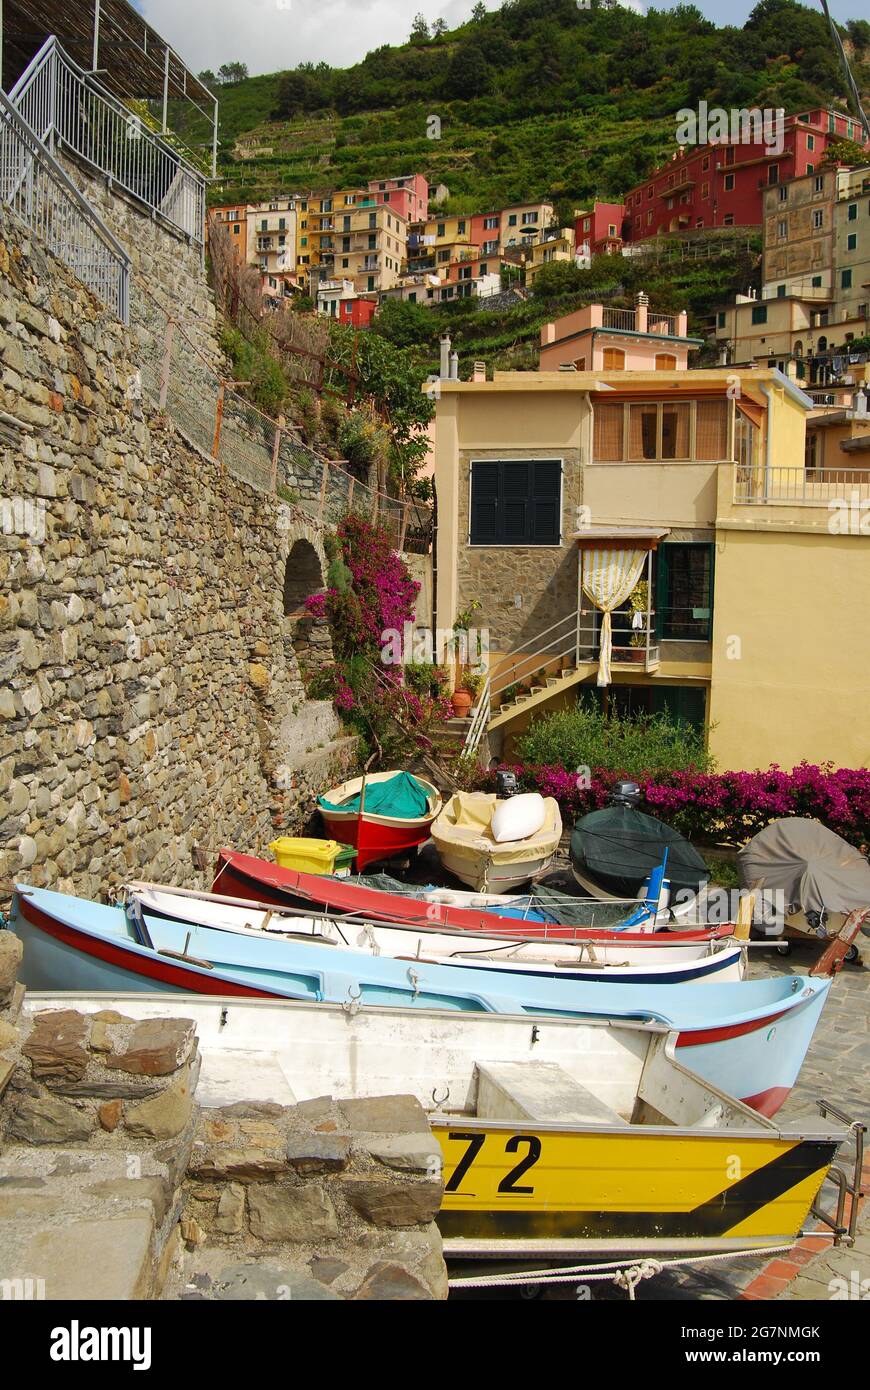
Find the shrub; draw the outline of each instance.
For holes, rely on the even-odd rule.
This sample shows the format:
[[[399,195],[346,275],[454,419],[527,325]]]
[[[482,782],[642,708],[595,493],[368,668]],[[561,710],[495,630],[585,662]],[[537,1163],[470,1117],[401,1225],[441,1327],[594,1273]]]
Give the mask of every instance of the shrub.
[[[618,772],[633,778],[643,774],[691,769],[707,771],[711,765],[702,734],[684,722],[674,721],[663,715],[623,717],[613,714],[606,718],[600,712],[579,706],[551,714],[535,722],[518,741],[517,752],[522,762],[537,765],[555,765],[570,769],[586,767]]]

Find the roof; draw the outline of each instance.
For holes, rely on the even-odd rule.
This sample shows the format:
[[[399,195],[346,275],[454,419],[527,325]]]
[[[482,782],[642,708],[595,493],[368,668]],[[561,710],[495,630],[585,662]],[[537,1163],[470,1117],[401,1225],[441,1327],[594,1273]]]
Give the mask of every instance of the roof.
[[[217,99],[127,0],[2,0],[3,49],[3,87],[7,92],[48,38],[54,35],[71,58],[87,71],[94,67],[96,17],[99,81],[120,98],[163,100],[166,52],[169,52],[169,100],[182,99],[200,108],[210,119]]]
[[[809,411],[816,404],[777,369],[765,367],[740,369],[739,374],[732,368],[708,368],[665,371],[574,371],[566,370],[495,372],[493,381],[483,382],[444,380],[440,383],[441,395],[496,392],[518,392],[547,393],[573,391],[594,395],[602,392],[641,397],[671,393],[675,396],[722,395],[731,388],[737,375],[743,392],[750,396],[754,392],[758,402],[763,403],[765,393],[763,387],[772,387],[782,391],[791,401]]]

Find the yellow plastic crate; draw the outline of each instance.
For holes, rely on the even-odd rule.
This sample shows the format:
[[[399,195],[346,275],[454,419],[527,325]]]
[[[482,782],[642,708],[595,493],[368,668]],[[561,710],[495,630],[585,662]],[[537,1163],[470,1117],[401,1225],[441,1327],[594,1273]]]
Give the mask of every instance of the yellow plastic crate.
[[[281,837],[270,843],[269,847],[280,867],[320,875],[329,875],[334,872],[337,859],[347,851],[347,847],[333,840],[323,840],[312,838]]]

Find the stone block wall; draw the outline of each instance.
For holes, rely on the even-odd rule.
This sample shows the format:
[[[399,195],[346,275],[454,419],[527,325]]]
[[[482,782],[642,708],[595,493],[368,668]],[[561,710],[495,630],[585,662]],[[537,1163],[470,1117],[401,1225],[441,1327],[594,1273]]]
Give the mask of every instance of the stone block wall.
[[[441,1154],[419,1101],[409,1095],[358,1100],[319,1099],[292,1106],[244,1102],[200,1113],[185,1189],[186,1234],[196,1253],[184,1263],[184,1279],[202,1298],[433,1299],[448,1295],[440,1235],[434,1221],[442,1199]]]
[[[482,449],[461,453],[459,461],[458,518],[459,545],[457,603],[461,611],[477,598],[482,608],[474,614],[474,627],[489,629],[492,654],[516,651],[577,609],[578,565],[577,543],[568,538],[578,530],[578,509],[582,504],[582,472],[578,450],[563,449],[564,469],[561,546],[517,546],[471,547],[466,543],[469,530],[470,466],[473,460],[504,457],[503,452]],[[540,451],[519,449],[510,451],[511,458],[539,458]],[[523,599],[520,607],[515,606],[518,594]]]
[[[16,982],[22,945],[10,932],[0,930],[0,1302],[18,1298],[123,1300],[156,1298],[316,1300],[422,1300],[447,1298],[447,1279],[436,1217],[443,1197],[441,1153],[421,1105],[411,1095],[349,1100],[324,1098],[287,1106],[240,1099],[219,1109],[200,1110],[194,1102],[201,1061],[193,1022],[182,1017],[137,1020],[109,1008],[91,1014],[63,1008],[30,1011]]]
[[[321,747],[311,776],[284,774],[288,749],[294,748],[292,712],[305,704],[299,668],[284,626],[283,595],[287,557],[297,535],[307,535],[311,525],[293,508],[238,482],[209,457],[192,449],[141,401],[137,387],[136,342],[68,272],[45,255],[8,214],[0,218],[0,864],[0,899],[8,899],[15,878],[102,899],[131,875],[196,886],[202,882],[192,865],[192,846],[229,844],[261,852],[277,830],[301,825],[325,780],[340,781],[355,752],[333,721],[334,750]]]

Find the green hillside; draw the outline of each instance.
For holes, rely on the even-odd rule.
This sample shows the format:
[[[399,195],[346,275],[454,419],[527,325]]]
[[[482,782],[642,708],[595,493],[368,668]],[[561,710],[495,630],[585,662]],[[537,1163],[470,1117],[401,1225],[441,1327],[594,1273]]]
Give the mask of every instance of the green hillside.
[[[378,48],[350,70],[307,64],[288,72],[252,78],[221,88],[220,178],[210,193],[214,201],[256,199],[277,191],[353,185],[375,177],[419,170],[452,190],[448,210],[469,212],[545,196],[555,201],[565,215],[590,197],[619,198],[673,148],[676,110],[706,100],[709,105],[800,108],[823,103],[846,107],[846,84],[822,13],[790,0],[761,0],[743,28],[715,26],[692,5],[644,15],[596,0],[585,10],[573,0],[508,0],[498,12],[479,7],[462,28],[432,35],[420,28],[405,46]],[[870,90],[870,22],[856,18],[840,28],[860,89]],[[432,139],[434,116],[440,123],[440,138]]]

